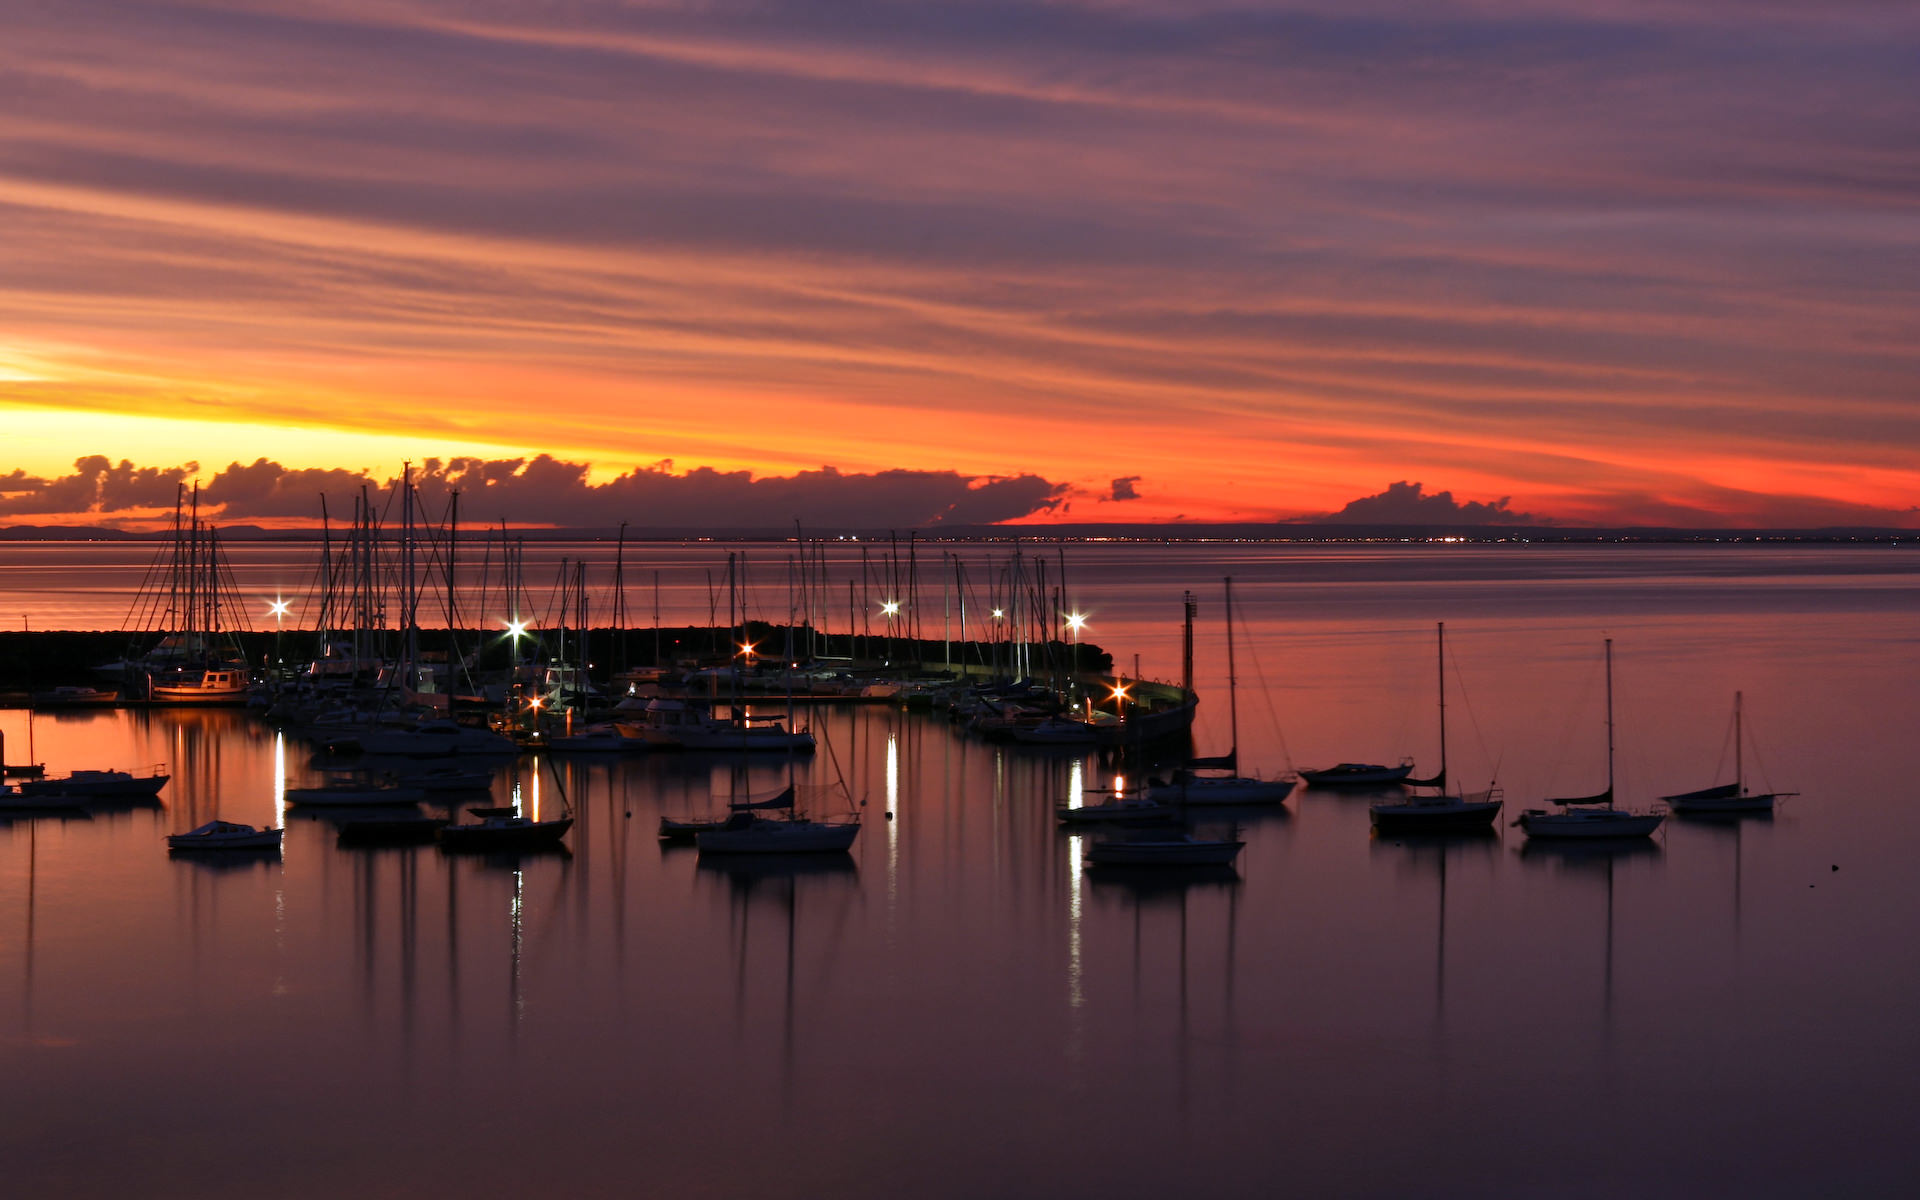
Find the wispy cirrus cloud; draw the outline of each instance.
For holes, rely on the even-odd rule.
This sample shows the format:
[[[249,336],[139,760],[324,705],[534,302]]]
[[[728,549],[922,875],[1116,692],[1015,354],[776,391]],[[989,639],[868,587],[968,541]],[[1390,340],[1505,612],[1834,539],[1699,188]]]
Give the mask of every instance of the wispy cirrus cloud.
[[[1093,495],[1125,464],[1156,483],[1127,513],[1256,517],[1337,508],[1381,468],[1504,496],[1526,511],[1634,516],[1686,495],[1759,523],[1787,499],[1898,510],[1920,487],[1907,447],[1920,440],[1911,387],[1920,350],[1920,99],[1907,84],[1920,18],[1902,6],[1524,0],[1421,4],[682,4],[465,2],[69,2],[16,9],[0,54],[0,219],[9,231],[0,323],[13,336],[74,349],[29,380],[0,373],[0,399],[287,427],[283,442],[216,445],[209,456],[296,462],[302,426],[390,433],[400,445],[483,442],[634,471],[656,458],[787,477],[826,462],[855,475],[907,470],[1066,480]]]

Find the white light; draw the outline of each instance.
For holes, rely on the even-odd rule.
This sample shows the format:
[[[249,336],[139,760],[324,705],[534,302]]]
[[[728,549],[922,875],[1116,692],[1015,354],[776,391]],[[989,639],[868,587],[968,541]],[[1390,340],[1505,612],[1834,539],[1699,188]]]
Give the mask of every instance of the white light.
[[[503,622],[506,626],[507,634],[517,640],[526,633],[528,626],[526,622],[515,620],[510,620]]]
[[[992,617],[996,620],[1004,619],[1004,610],[999,608],[992,609]]]
[[[890,616],[897,615],[900,610],[900,602],[891,600],[883,603],[882,608],[884,614]]]
[[[1073,613],[1067,615],[1067,623],[1070,629],[1076,633],[1082,629],[1087,624],[1087,619],[1085,615],[1080,613]]]
[[[290,602],[278,598],[269,604],[269,614],[279,620],[290,613]]]

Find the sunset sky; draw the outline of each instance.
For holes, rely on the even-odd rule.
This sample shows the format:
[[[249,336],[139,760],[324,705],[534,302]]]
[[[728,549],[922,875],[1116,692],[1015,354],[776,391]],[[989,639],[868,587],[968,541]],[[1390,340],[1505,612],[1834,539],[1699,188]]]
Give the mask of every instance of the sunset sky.
[[[0,25],[0,525],[129,517],[174,485],[267,459],[251,476],[227,475],[228,519],[317,514],[317,484],[437,458],[449,473],[545,471],[619,520],[692,524],[732,503],[784,520],[886,505],[889,520],[1247,521],[1326,515],[1405,480],[1468,502],[1562,522],[1745,525],[1920,525],[1920,5],[1877,0],[1328,0],[1311,3],[618,3],[589,0],[13,0]]]

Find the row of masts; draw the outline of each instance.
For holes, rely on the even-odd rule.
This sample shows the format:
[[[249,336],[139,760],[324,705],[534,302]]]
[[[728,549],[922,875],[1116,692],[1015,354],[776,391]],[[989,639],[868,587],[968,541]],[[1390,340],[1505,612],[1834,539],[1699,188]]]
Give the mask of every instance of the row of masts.
[[[365,487],[353,498],[352,518],[344,532],[336,528],[323,497],[319,575],[297,626],[316,629],[324,654],[350,654],[356,662],[397,661],[407,688],[419,687],[420,628],[438,624],[455,634],[471,627],[462,615],[490,611],[513,642],[517,666],[520,637],[542,631],[557,662],[583,667],[594,661],[590,639],[596,614],[607,611],[614,636],[608,663],[616,672],[636,665],[624,521],[615,544],[610,595],[592,588],[586,558],[563,558],[544,607],[532,603],[527,590],[525,538],[502,523],[484,531],[477,580],[471,559],[460,562],[462,538],[456,490],[437,519],[423,514],[409,465],[384,505]],[[932,612],[939,612],[943,665],[953,668],[956,647],[978,660],[971,664],[1012,679],[1071,672],[1073,665],[1056,652],[1082,621],[1069,602],[1064,551],[1035,553],[1017,544],[1003,557],[987,554],[983,579],[974,578],[981,565],[943,549],[940,556],[938,609],[923,604],[924,580],[916,534],[891,538],[881,554],[865,542],[845,583],[844,656],[891,664],[908,645],[924,658]],[[798,628],[782,649],[789,660],[829,658],[842,616],[826,540],[807,540],[797,525],[793,549],[786,554],[786,625]],[[736,652],[719,644],[718,630],[746,630],[752,609],[748,551],[727,552],[724,585],[707,569],[708,627],[717,633],[710,653]],[[663,665],[660,570],[652,571],[652,665]],[[463,664],[478,647],[448,646],[449,663]],[[397,542],[389,529],[395,502],[400,510]],[[725,595],[725,624],[718,606]]]

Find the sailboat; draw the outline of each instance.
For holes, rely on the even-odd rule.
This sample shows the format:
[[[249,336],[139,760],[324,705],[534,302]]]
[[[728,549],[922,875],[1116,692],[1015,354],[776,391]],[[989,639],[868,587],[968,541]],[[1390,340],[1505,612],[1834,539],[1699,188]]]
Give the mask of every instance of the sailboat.
[[[1529,837],[1566,839],[1585,838],[1625,838],[1650,836],[1663,823],[1665,812],[1636,813],[1614,807],[1614,739],[1611,638],[1605,640],[1607,722],[1607,789],[1598,795],[1549,800],[1561,810],[1526,809],[1516,822]]]
[[[1239,774],[1237,760],[1237,679],[1235,669],[1231,576],[1224,580],[1229,682],[1230,750],[1223,756],[1191,760],[1177,772],[1172,783],[1147,787],[1143,799],[1159,802],[1170,801],[1198,805],[1278,804],[1284,801],[1299,781],[1291,776],[1269,779]]]
[[[1661,797],[1679,814],[1706,815],[1752,813],[1771,813],[1778,798],[1799,794],[1791,792],[1754,793],[1747,788],[1744,773],[1742,714],[1742,694],[1736,691],[1733,710],[1735,755],[1735,778],[1732,782],[1708,788]]]
[[[1430,796],[1415,796],[1396,802],[1379,803],[1369,807],[1374,827],[1383,834],[1410,832],[1431,833],[1476,832],[1489,826],[1503,806],[1499,789],[1494,787],[1471,794],[1450,794],[1447,789],[1444,623],[1438,623],[1440,769],[1436,777],[1420,783],[1435,787],[1436,793]]]
[[[718,828],[696,829],[692,836],[702,856],[713,854],[843,853],[850,849],[862,827],[844,775],[840,774],[838,758],[829,750],[840,787],[852,816],[824,822],[803,816],[797,806],[794,755],[815,748],[811,732],[804,732],[805,743],[790,746],[787,787],[773,798],[730,805],[732,812]],[[763,809],[785,807],[785,817],[760,816]],[[661,836],[670,837],[669,823],[662,818]],[[789,692],[788,709],[792,713],[792,698]],[[793,627],[790,605],[789,630]]]

